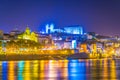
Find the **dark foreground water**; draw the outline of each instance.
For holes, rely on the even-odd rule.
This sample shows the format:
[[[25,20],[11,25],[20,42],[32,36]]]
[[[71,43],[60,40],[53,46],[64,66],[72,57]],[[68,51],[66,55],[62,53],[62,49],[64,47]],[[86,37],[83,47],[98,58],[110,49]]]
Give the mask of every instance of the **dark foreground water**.
[[[119,80],[120,78],[120,60],[102,59],[100,60],[67,60],[37,60],[15,61],[0,61],[0,80]]]

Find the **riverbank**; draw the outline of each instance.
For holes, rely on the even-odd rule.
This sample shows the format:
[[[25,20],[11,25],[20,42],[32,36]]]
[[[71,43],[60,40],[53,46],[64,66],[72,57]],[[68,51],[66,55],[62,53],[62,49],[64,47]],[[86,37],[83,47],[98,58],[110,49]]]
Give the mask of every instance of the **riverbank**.
[[[69,55],[67,59],[90,59],[89,54],[85,53],[77,53]]]
[[[66,54],[34,54],[22,55],[16,54],[18,55],[0,55],[0,61],[4,61],[17,60],[61,60],[68,59],[66,58],[70,55]]]
[[[0,55],[0,61],[4,61],[17,60],[64,60],[69,59],[67,60],[74,59],[98,59],[109,58],[113,58],[111,57],[107,57],[101,56],[103,57],[97,56],[90,56],[90,54],[86,53],[76,53],[74,54],[14,54],[8,55],[4,54]]]

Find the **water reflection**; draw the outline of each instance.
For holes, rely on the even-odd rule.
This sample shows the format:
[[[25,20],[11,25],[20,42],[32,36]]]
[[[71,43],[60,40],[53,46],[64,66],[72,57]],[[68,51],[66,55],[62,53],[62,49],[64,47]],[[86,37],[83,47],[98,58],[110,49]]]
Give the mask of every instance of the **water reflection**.
[[[70,60],[68,64],[68,68],[69,80],[82,80],[80,79],[85,80],[86,78],[85,79],[86,72],[86,66],[85,61],[80,61],[80,62],[77,60]]]
[[[30,67],[30,61],[25,61],[25,63],[23,75],[24,78],[22,79],[26,80],[30,80],[32,78],[30,78],[32,74],[31,73],[33,72],[29,71],[33,69],[29,69],[33,66],[31,65]]]
[[[33,77],[32,79],[34,80],[38,80],[39,78],[39,61],[35,60],[34,62],[33,60],[33,70],[32,72],[33,74],[32,73]]]
[[[18,64],[18,69],[17,73],[18,71],[17,79],[19,80],[23,80],[23,76],[22,75],[24,68],[24,61],[19,61]]]
[[[0,80],[2,77],[2,62],[0,60]]]
[[[9,61],[8,67],[9,65],[8,70],[8,80],[16,80],[15,71],[15,62],[13,61]]]
[[[22,61],[0,61],[0,80],[110,80],[119,79],[119,75],[120,71],[119,72],[120,66],[120,60],[101,59],[101,60],[69,60],[44,60]]]
[[[7,80],[8,73],[7,75],[8,71],[8,62],[7,61],[3,61],[2,64],[2,72],[1,70],[2,74],[2,80]]]

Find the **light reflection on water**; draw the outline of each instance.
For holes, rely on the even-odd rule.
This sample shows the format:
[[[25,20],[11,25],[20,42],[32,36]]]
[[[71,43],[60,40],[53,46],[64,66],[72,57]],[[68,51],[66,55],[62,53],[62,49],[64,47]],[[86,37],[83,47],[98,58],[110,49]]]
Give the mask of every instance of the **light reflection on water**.
[[[98,60],[65,60],[35,60],[17,61],[0,61],[0,80],[113,80],[120,79],[119,74],[120,76],[120,60],[102,59]]]

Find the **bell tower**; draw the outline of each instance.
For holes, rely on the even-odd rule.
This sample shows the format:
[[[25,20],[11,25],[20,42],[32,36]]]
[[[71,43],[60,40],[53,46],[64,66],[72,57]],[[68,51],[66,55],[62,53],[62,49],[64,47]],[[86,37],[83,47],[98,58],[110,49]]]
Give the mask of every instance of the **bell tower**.
[[[46,33],[48,34],[54,32],[54,24],[48,24],[44,27],[46,28]]]

